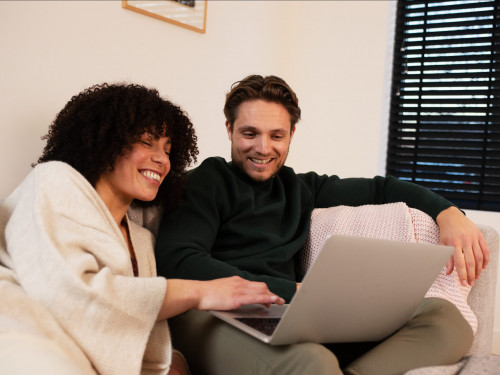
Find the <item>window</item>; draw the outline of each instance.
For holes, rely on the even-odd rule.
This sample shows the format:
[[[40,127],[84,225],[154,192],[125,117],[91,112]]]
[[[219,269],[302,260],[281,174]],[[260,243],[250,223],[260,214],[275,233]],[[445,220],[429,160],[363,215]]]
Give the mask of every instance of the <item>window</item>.
[[[398,0],[397,10],[389,122],[389,133],[386,168],[386,174],[427,187],[463,208],[494,211],[500,211],[500,60],[500,0],[471,0],[452,1]]]

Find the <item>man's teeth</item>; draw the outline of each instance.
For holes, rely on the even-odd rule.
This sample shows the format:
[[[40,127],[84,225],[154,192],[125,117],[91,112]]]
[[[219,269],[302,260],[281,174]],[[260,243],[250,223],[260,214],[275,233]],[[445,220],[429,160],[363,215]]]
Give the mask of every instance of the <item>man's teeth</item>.
[[[142,171],[141,174],[146,177],[157,181],[160,181],[160,175],[154,172],[150,171]]]
[[[258,159],[250,158],[252,162],[253,162],[257,164],[265,164],[269,163],[272,159],[267,159],[261,160],[263,159]]]

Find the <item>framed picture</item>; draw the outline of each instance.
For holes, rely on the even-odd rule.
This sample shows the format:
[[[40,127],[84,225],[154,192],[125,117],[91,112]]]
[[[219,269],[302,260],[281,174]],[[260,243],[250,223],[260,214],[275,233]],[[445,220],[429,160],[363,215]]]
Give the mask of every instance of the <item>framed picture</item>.
[[[206,24],[207,0],[122,0],[122,7],[143,14],[186,28],[205,34]]]

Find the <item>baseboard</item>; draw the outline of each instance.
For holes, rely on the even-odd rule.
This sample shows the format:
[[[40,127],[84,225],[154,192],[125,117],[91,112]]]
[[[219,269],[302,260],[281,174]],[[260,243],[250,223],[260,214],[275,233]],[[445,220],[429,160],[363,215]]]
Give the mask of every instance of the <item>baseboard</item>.
[[[500,355],[500,330],[494,330],[493,334],[492,347],[492,354]]]

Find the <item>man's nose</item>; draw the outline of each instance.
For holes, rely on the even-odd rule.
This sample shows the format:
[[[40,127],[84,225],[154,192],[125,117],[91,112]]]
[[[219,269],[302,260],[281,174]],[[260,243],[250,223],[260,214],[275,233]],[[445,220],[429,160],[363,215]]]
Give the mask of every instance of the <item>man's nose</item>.
[[[260,137],[258,141],[257,147],[257,151],[262,154],[267,154],[270,150],[270,140],[266,137]]]

